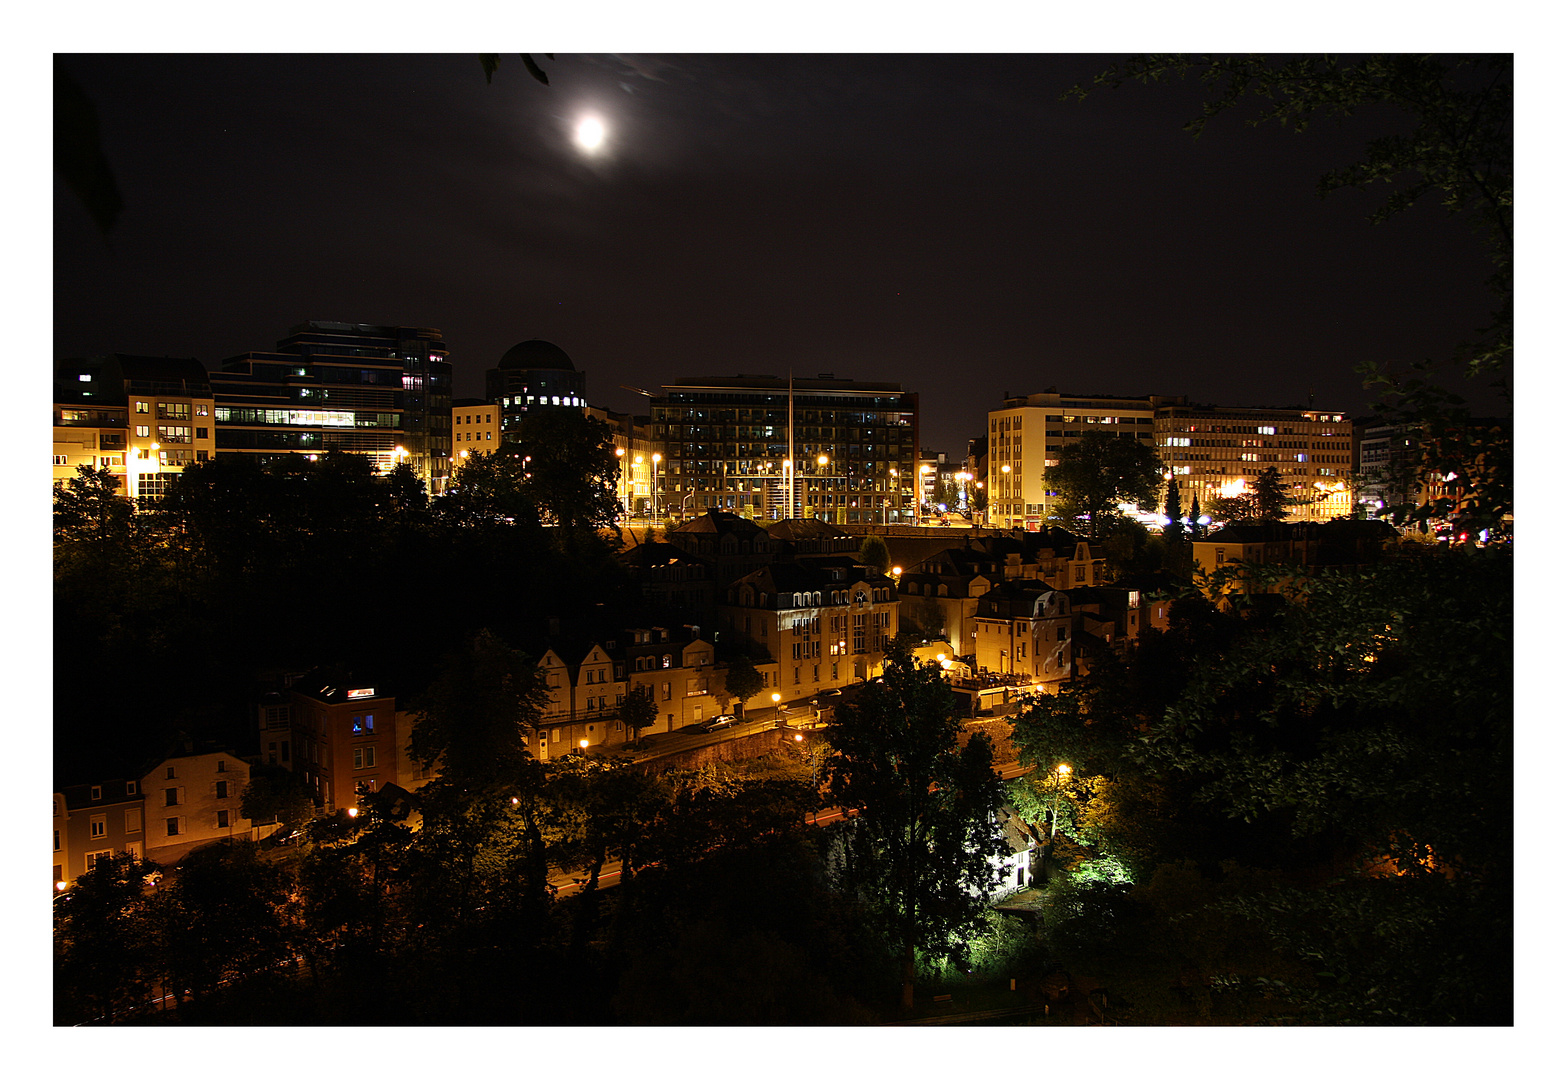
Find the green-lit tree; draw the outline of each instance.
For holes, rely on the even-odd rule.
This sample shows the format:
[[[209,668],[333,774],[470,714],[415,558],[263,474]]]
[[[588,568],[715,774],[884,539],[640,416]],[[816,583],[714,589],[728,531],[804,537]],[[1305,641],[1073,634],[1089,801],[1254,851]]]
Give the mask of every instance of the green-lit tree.
[[[997,858],[1006,852],[994,814],[1002,789],[992,767],[992,746],[982,733],[962,741],[952,695],[938,666],[917,664],[907,653],[893,653],[879,682],[868,685],[855,702],[837,707],[826,731],[833,751],[827,762],[830,792],[837,805],[860,812],[842,829],[835,875],[841,889],[860,900],[902,956],[902,1008],[912,1010],[916,961],[918,955],[962,960],[969,937],[983,930],[988,895],[998,882]]]
[[[1043,480],[1046,488],[1056,494],[1051,510],[1052,520],[1069,525],[1087,515],[1090,536],[1099,537],[1111,519],[1120,517],[1119,503],[1132,503],[1145,510],[1156,508],[1162,466],[1155,449],[1134,439],[1094,432],[1059,450],[1058,464],[1044,469]]]
[[[737,715],[743,717],[747,701],[761,692],[765,687],[765,679],[747,656],[737,655],[728,662],[725,677],[725,691],[735,700]]]

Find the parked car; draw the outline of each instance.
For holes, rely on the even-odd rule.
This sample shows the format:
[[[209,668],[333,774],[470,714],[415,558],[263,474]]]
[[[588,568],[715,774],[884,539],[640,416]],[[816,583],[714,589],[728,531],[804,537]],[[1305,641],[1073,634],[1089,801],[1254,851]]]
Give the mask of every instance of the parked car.
[[[722,714],[700,724],[700,730],[705,733],[709,733],[729,727],[737,723],[737,718],[730,714]]]

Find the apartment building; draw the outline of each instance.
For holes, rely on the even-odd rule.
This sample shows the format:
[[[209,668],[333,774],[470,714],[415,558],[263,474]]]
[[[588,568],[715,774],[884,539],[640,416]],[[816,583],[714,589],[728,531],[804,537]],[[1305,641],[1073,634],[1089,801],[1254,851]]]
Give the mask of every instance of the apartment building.
[[[683,521],[719,508],[756,521],[808,517],[839,523],[912,522],[916,507],[915,475],[918,443],[918,397],[894,383],[855,382],[828,374],[809,379],[765,376],[695,377],[664,384],[662,394],[650,399],[655,514]]]
[[[144,508],[163,494],[170,480],[191,464],[207,460],[216,452],[214,394],[205,368],[196,360],[115,354],[61,361],[55,365],[54,391],[53,478],[55,484],[75,476],[79,465],[108,470],[122,482],[119,490]]]
[[[1255,488],[1256,478],[1270,466],[1279,470],[1287,495],[1298,503],[1289,509],[1290,522],[1323,521],[1349,515],[1353,509],[1350,479],[1354,470],[1353,421],[1343,413],[1313,410],[1237,407],[1197,406],[1183,403],[1159,407],[1153,427],[1162,461],[1178,486],[1183,507],[1189,507],[1195,496],[1200,506],[1220,497],[1239,495]]]
[[[296,679],[288,692],[292,768],[302,774],[316,802],[328,812],[357,806],[358,797],[397,780],[400,749],[408,742],[393,694],[368,685],[327,681],[316,675]]]

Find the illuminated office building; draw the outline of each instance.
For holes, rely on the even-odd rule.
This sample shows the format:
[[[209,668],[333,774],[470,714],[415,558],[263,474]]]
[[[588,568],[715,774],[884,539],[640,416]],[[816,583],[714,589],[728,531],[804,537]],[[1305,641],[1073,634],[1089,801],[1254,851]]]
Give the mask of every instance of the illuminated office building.
[[[716,509],[763,521],[806,517],[839,523],[911,523],[914,514],[918,437],[918,394],[905,393],[897,383],[858,382],[822,374],[810,379],[744,375],[684,379],[663,385],[663,395],[651,397],[651,441],[660,458],[653,480],[657,516],[685,521]]]

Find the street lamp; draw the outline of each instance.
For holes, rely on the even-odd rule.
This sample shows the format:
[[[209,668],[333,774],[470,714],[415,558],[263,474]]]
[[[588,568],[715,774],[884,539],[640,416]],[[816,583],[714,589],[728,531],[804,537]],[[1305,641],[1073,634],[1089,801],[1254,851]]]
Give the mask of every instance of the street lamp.
[[[629,521],[629,510],[627,506],[626,485],[626,477],[623,459],[626,452],[624,447],[615,447],[615,454],[617,458],[618,481],[617,485],[623,512],[623,520]]]
[[[658,464],[662,459],[660,453],[654,453],[652,456],[653,470],[652,475],[652,503],[653,519],[658,520],[658,489],[657,485],[658,477]]]
[[[781,726],[782,722],[781,694],[775,691],[771,696],[775,709],[775,719]]]

